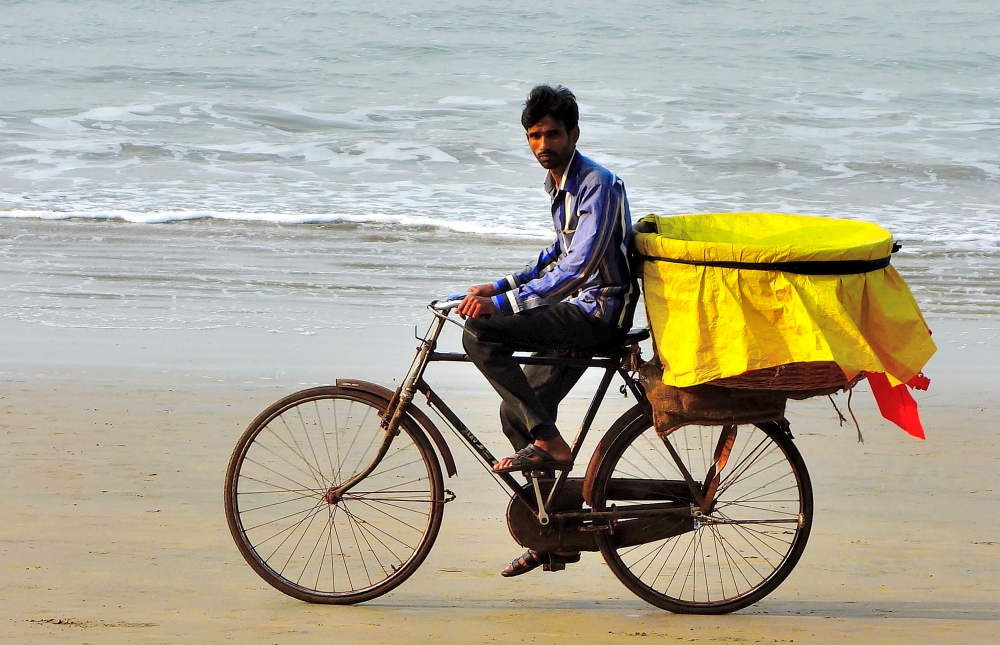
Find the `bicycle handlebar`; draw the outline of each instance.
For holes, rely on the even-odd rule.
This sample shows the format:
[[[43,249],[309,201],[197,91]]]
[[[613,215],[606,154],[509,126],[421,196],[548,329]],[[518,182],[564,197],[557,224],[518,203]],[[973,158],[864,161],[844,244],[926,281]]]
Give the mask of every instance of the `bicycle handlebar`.
[[[466,294],[456,294],[451,296],[450,296],[444,300],[435,300],[430,303],[429,307],[438,311],[445,312],[452,310],[460,305]]]

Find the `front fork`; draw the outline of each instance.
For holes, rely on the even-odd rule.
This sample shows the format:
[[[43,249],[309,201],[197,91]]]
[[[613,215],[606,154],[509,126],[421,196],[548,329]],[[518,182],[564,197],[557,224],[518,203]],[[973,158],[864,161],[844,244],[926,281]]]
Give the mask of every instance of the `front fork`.
[[[426,367],[429,355],[433,352],[445,321],[445,317],[438,315],[427,334],[423,338],[404,381],[394,393],[382,415],[380,427],[385,433],[378,451],[369,465],[362,471],[338,486],[331,486],[324,495],[324,500],[330,504],[335,504],[352,488],[372,473],[389,451],[393,440],[400,432],[399,427],[405,417]]]

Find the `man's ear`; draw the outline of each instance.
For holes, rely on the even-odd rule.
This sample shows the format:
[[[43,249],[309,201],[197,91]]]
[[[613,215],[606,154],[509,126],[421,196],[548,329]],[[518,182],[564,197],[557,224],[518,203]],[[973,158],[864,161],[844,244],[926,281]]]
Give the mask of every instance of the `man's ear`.
[[[580,136],[580,130],[579,126],[575,126],[569,133],[569,137],[572,144],[575,148]]]

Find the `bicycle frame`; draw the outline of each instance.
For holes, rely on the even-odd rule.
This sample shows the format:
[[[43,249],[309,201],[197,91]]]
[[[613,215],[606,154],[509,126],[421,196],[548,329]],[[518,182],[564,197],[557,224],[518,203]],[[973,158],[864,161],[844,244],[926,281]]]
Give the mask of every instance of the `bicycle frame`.
[[[537,506],[536,500],[525,492],[521,484],[508,473],[496,473],[491,470],[499,461],[458,416],[430,386],[423,377],[430,362],[472,362],[465,353],[437,352],[437,342],[447,321],[463,326],[448,315],[459,302],[440,303],[436,301],[427,306],[435,318],[422,338],[421,343],[403,381],[390,400],[381,423],[385,436],[375,458],[367,468],[327,494],[329,499],[336,500],[371,473],[388,451],[393,439],[399,432],[399,426],[413,400],[414,395],[419,392],[425,396],[428,403],[477,454],[483,467],[505,484],[513,495],[520,498],[531,507]],[[602,368],[605,372],[590,404],[575,438],[571,444],[572,460],[575,463],[615,374],[621,375],[627,387],[640,402],[646,399],[636,379],[625,366],[628,352],[619,355],[598,356],[591,358],[570,358],[515,355],[517,362],[523,365],[567,365]],[[561,491],[567,478],[567,471],[560,471],[547,497],[545,506],[551,505]]]
[[[578,366],[603,370],[570,449],[575,464],[617,371],[637,401],[600,436],[583,477],[561,469],[553,480],[541,464],[520,474],[492,472],[498,460],[424,379],[431,362],[472,362],[466,354],[438,351],[438,339],[449,321],[464,327],[450,312],[458,303],[431,303],[432,319],[396,392],[373,383],[338,378],[336,385],[311,388],[281,398],[256,416],[238,442],[226,472],[226,515],[231,533],[246,561],[269,583],[291,596],[312,602],[347,604],[376,598],[402,583],[424,560],[440,527],[445,505],[456,496],[445,488],[439,460],[455,475],[453,452],[426,413],[429,406],[511,496],[506,522],[515,541],[538,554],[549,554],[549,570],[560,570],[566,563],[550,554],[599,550],[611,570],[629,589],[656,606],[684,613],[727,613],[756,602],[784,580],[801,555],[810,530],[813,506],[810,479],[784,419],[765,417],[754,405],[691,416],[683,403],[670,402],[671,390],[656,392],[655,367],[643,370],[638,344],[649,335],[629,333],[617,344],[589,357],[514,356],[519,365]],[[666,419],[654,424],[653,403],[666,406]],[[426,397],[427,406],[414,404],[418,393]],[[313,437],[325,448],[317,457]]]

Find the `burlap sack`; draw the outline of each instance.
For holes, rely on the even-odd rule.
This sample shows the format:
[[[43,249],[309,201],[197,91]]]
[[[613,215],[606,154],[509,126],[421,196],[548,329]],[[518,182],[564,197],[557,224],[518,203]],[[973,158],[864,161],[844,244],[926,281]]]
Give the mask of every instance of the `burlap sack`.
[[[664,437],[679,427],[688,424],[707,425],[751,424],[783,419],[786,401],[785,393],[762,390],[734,389],[708,384],[679,388],[666,385],[662,381],[663,369],[656,358],[640,366],[639,379],[652,406],[654,425],[658,434]]]

